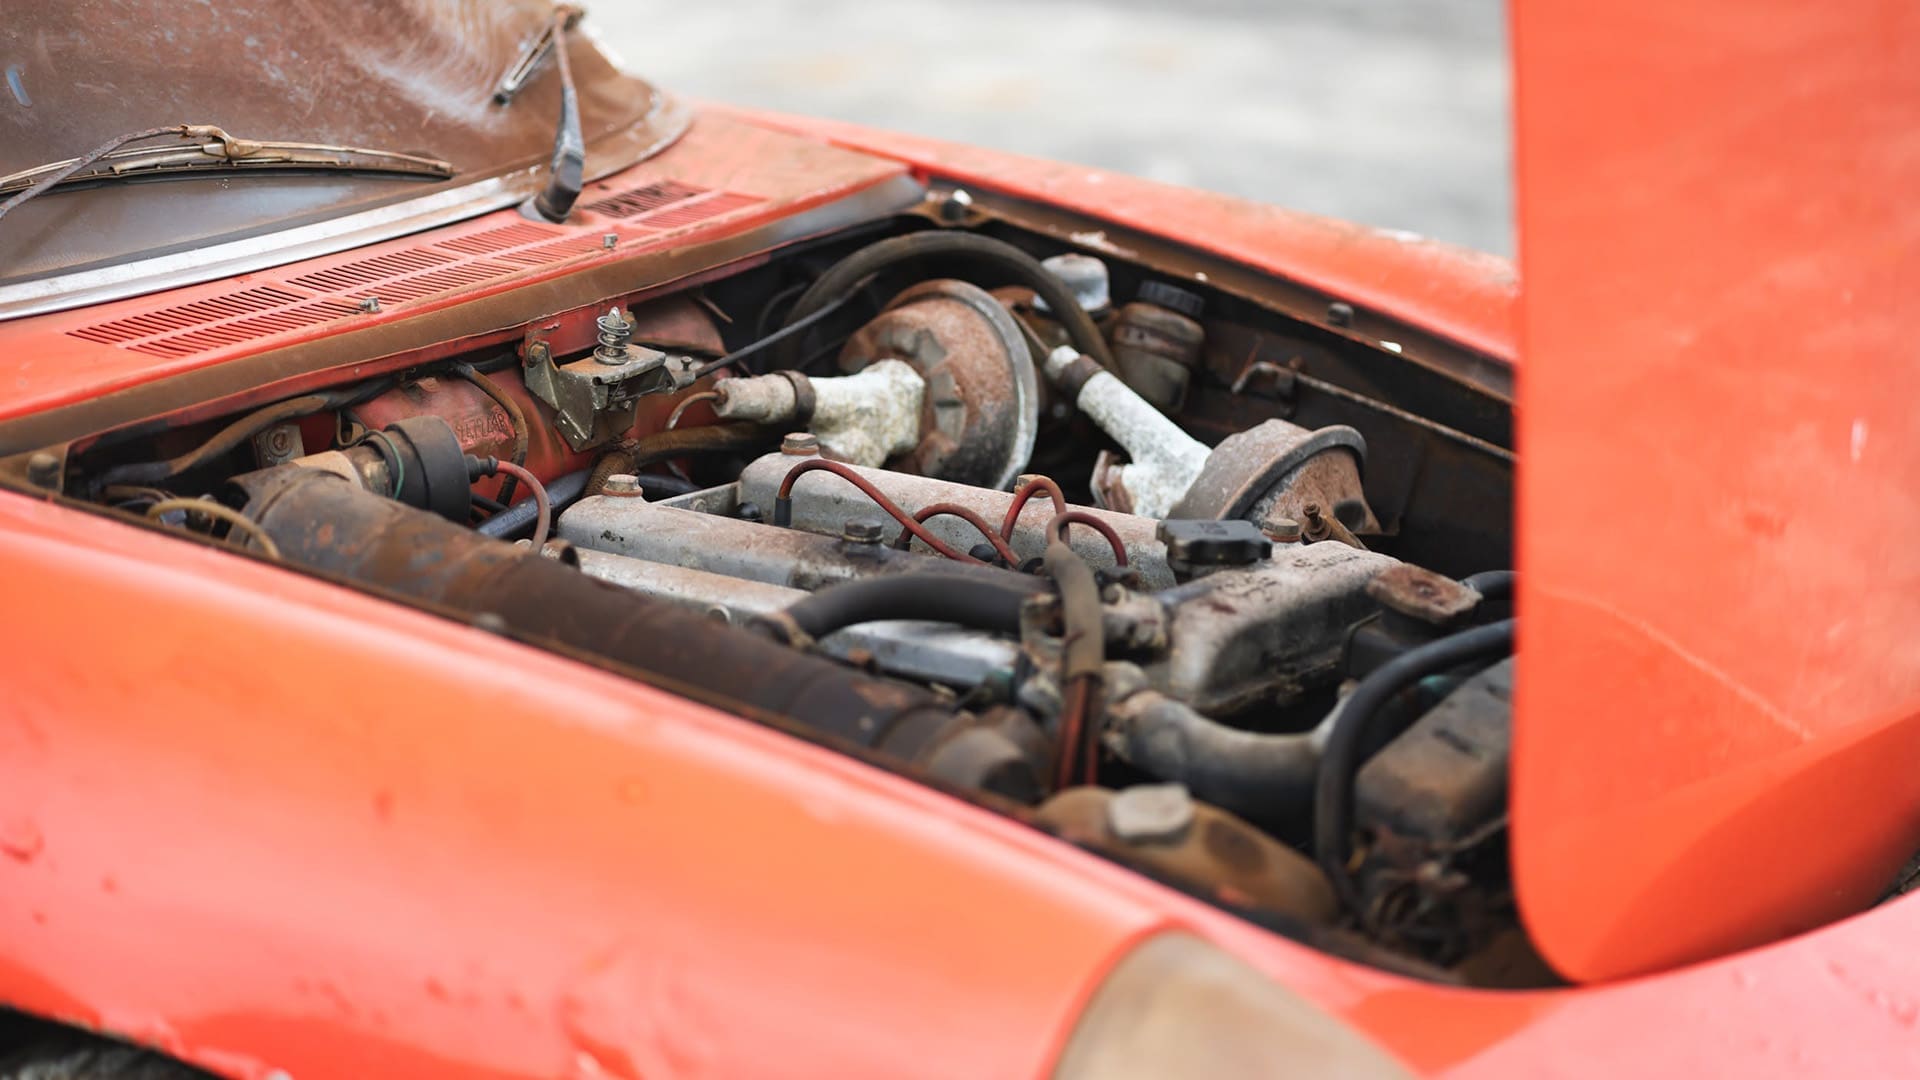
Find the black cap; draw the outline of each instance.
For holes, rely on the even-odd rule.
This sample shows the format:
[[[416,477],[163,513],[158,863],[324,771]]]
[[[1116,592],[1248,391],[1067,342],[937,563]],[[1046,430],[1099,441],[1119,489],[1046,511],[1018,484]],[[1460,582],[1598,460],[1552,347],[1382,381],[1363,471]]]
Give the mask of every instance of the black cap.
[[[1195,319],[1199,318],[1204,309],[1204,299],[1197,294],[1164,282],[1150,280],[1142,283],[1136,295],[1136,300],[1160,306]]]

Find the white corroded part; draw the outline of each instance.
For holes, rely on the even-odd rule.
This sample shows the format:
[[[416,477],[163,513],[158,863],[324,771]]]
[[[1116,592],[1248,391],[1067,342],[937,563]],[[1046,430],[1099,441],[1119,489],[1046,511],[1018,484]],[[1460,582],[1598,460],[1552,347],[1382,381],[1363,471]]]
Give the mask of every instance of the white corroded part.
[[[797,412],[797,398],[794,384],[784,376],[766,375],[721,380],[715,386],[715,392],[720,395],[713,405],[715,414],[724,419],[770,424],[791,420]]]
[[[1072,292],[1081,308],[1089,312],[1102,312],[1111,307],[1109,274],[1105,263],[1097,258],[1080,253],[1071,252],[1044,259],[1041,265],[1063,283]],[[1040,311],[1050,310],[1044,298],[1036,297],[1033,306]]]
[[[926,383],[919,373],[906,362],[890,359],[877,361],[851,376],[811,379],[817,402],[809,427],[831,455],[854,464],[877,468],[895,455],[913,450],[921,440],[922,412]]]
[[[1100,371],[1085,381],[1075,401],[1079,408],[1127,451],[1130,463],[1114,468],[1110,474],[1131,500],[1131,512],[1144,517],[1163,518],[1178,504],[1204,468],[1211,450],[1190,435],[1110,372]],[[1050,380],[1058,381],[1080,354],[1064,346],[1049,355],[1046,366]]]
[[[807,429],[817,436],[830,456],[858,465],[878,467],[894,456],[913,450],[920,442],[925,381],[911,365],[898,360],[881,360],[850,376],[808,379],[816,403]],[[721,398],[714,405],[716,414],[725,419],[775,424],[794,419],[800,406],[794,382],[781,374],[723,380],[715,387]]]

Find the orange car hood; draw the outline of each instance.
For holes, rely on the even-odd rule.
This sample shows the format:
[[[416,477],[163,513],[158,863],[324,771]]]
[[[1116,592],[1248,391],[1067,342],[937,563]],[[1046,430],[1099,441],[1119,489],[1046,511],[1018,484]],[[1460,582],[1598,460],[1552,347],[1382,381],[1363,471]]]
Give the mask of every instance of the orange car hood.
[[[1521,298],[1519,418],[1521,623],[1513,802],[1516,875],[1522,913],[1551,961],[1571,978],[1591,980],[1643,972],[1774,939],[1861,909],[1881,893],[1920,838],[1920,438],[1914,412],[1920,397],[1920,217],[1909,204],[1920,183],[1920,9],[1885,3],[1712,5],[1630,0],[1588,5],[1523,1],[1514,16]]]

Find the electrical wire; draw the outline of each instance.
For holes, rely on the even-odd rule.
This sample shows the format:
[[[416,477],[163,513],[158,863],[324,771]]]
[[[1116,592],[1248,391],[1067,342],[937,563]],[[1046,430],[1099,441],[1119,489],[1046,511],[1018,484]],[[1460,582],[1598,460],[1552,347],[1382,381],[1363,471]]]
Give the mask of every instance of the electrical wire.
[[[877,488],[849,466],[823,458],[813,457],[800,462],[791,469],[783,481],[776,495],[774,525],[788,527],[791,521],[791,491],[798,478],[808,472],[825,471],[834,474],[857,488],[909,532],[939,554],[956,561],[979,564],[983,561],[947,545]]]
[[[1008,510],[1003,519],[999,536],[1010,541],[1017,525],[1017,521],[1026,504],[1036,492],[1044,491],[1050,496],[1056,515],[1068,511],[1068,503],[1059,485],[1046,476],[1034,476],[1016,490]]]
[[[1055,515],[1048,525],[1049,533],[1053,538],[1065,543],[1067,539],[1067,526],[1074,524],[1081,524],[1092,528],[1104,537],[1112,550],[1117,567],[1124,568],[1128,567],[1128,556],[1124,542],[1111,525],[1096,516],[1082,511],[1070,510]]]
[[[969,508],[956,503],[942,502],[927,505],[914,515],[914,520],[922,524],[936,517],[950,516],[959,518],[978,531],[993,548],[998,556],[1010,567],[1018,567],[1021,561],[1018,556],[1004,540],[994,532],[990,524],[978,514]],[[912,533],[903,530],[893,546],[904,550],[909,547]]]
[[[270,558],[279,559],[281,554],[273,539],[258,525],[235,510],[220,504],[200,499],[186,498],[170,498],[157,501],[145,511],[145,517],[157,519],[174,510],[196,513],[222,521],[229,526],[229,542],[235,530],[256,544]]]
[[[514,439],[511,460],[513,464],[525,467],[530,441],[530,429],[523,409],[498,383],[468,363],[455,363],[452,370],[485,394],[505,411],[512,427]],[[516,490],[516,478],[509,476],[502,483],[497,493],[497,502],[511,506]]]
[[[860,290],[856,287],[837,297],[823,306],[773,333],[724,356],[708,362],[694,370],[692,378],[697,379],[727,366],[738,365],[749,357],[801,334],[830,317],[860,295]]]
[[[539,479],[530,471],[519,465],[509,462],[496,462],[495,469],[519,480],[529,490],[535,503],[537,516],[531,547],[537,553],[543,548],[550,531],[552,515],[548,492]]]
[[[117,484],[153,485],[200,467],[238,446],[248,438],[276,424],[328,408],[336,401],[336,395],[319,393],[284,400],[255,411],[229,424],[204,443],[186,453],[161,461],[124,464],[106,470],[96,482],[98,489]]]
[[[664,426],[664,430],[671,430],[677,427],[679,421],[690,407],[701,402],[720,400],[723,396],[718,390],[707,390],[687,396],[678,403],[669,416]]]

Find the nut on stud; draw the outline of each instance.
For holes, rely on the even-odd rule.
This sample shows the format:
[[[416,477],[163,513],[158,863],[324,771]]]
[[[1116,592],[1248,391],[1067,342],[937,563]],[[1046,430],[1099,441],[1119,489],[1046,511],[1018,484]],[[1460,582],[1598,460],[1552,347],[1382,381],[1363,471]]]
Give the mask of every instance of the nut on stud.
[[[1194,804],[1185,785],[1177,783],[1135,785],[1114,793],[1107,805],[1107,824],[1114,837],[1124,842],[1141,843],[1177,841],[1194,822]]]
[[[607,477],[601,490],[601,494],[614,497],[633,498],[644,498],[644,493],[637,476],[630,474],[613,474]]]
[[[45,450],[32,453],[28,458],[26,465],[28,482],[37,487],[49,490],[58,489],[60,482],[60,459],[53,453]]]
[[[880,521],[873,518],[856,518],[846,522],[843,527],[842,538],[848,542],[866,545],[877,544],[883,539],[884,529]]]

